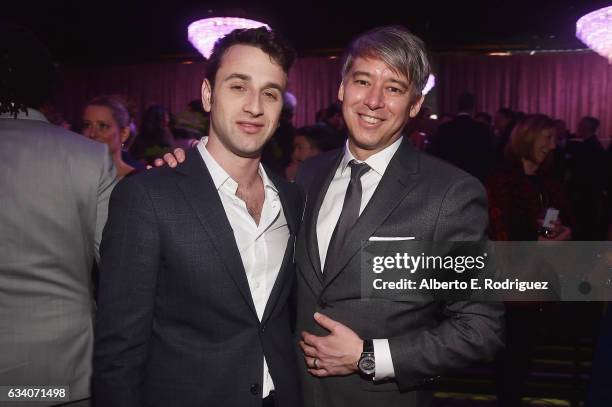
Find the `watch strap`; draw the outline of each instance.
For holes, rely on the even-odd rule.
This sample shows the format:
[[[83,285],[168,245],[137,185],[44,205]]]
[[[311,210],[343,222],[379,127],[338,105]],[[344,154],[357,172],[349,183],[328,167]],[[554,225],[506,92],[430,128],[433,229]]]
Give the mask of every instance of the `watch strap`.
[[[366,339],[364,340],[363,341],[363,353],[374,353],[374,349],[373,340],[371,339]]]

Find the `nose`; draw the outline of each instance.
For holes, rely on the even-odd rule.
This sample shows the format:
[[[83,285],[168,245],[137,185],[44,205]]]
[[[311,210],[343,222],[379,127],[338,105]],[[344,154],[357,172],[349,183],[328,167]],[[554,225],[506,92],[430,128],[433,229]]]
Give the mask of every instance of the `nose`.
[[[94,137],[94,132],[92,126],[91,126],[84,128],[82,131],[83,135],[91,139],[95,138]]]
[[[376,110],[384,107],[384,99],[383,90],[382,86],[374,85],[368,91],[364,100],[364,104],[371,110]]]
[[[258,93],[252,93],[248,96],[243,109],[244,111],[251,114],[253,117],[257,117],[263,115],[263,109],[261,97]]]

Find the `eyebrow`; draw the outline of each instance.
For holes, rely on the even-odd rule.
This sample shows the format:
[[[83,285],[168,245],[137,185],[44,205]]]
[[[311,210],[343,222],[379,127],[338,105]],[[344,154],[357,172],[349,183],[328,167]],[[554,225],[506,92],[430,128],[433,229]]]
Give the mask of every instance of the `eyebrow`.
[[[387,80],[402,86],[406,88],[409,88],[409,84],[402,80],[392,78]],[[356,71],[351,75],[354,77],[362,75],[368,77],[368,78],[372,76],[371,73],[364,71]]]
[[[249,75],[238,73],[232,73],[222,81],[225,82],[229,81],[233,79],[237,79],[245,81],[251,81],[252,77]],[[282,86],[281,85],[274,82],[267,82],[263,87],[263,89],[268,89],[272,88],[277,90],[282,93],[284,90]]]

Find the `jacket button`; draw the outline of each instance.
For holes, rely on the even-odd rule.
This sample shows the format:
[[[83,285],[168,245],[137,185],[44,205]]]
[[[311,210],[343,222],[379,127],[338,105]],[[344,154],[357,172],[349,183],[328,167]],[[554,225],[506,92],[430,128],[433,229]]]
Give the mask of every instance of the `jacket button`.
[[[260,394],[261,388],[260,384],[256,383],[252,385],[251,384],[250,390],[251,394],[256,395]]]
[[[266,325],[261,325],[260,330],[262,333],[265,332],[266,329]]]
[[[323,309],[327,308],[328,304],[327,303],[324,299],[319,299],[318,302],[319,307]]]

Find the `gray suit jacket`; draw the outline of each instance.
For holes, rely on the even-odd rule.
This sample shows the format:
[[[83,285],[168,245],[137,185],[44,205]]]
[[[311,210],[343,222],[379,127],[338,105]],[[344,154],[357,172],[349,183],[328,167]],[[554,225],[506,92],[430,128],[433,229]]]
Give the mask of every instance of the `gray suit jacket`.
[[[28,118],[0,118],[0,385],[69,385],[72,399],[81,399],[89,396],[93,336],[93,303],[91,289],[91,270],[107,214],[108,199],[115,182],[115,170],[106,146],[48,123],[39,112],[30,110]]]
[[[502,345],[502,305],[464,302],[406,302],[361,298],[360,246],[372,236],[411,237],[425,241],[470,241],[484,238],[487,224],[486,195],[480,183],[466,173],[416,150],[405,139],[389,164],[380,184],[349,235],[336,269],[322,276],[317,243],[316,225],[319,210],[334,173],[342,158],[343,150],[325,153],[304,163],[297,179],[308,195],[305,214],[296,249],[298,288],[297,333],[306,330],[319,335],[328,334],[313,321],[313,312],[319,311],[353,329],[362,338],[388,338],[396,378],[382,383],[364,379],[357,374],[321,379],[309,375],[300,356],[301,376],[306,407],[359,406],[424,406],[429,404],[431,394],[418,388],[433,381],[440,375],[479,360],[490,359]]]

